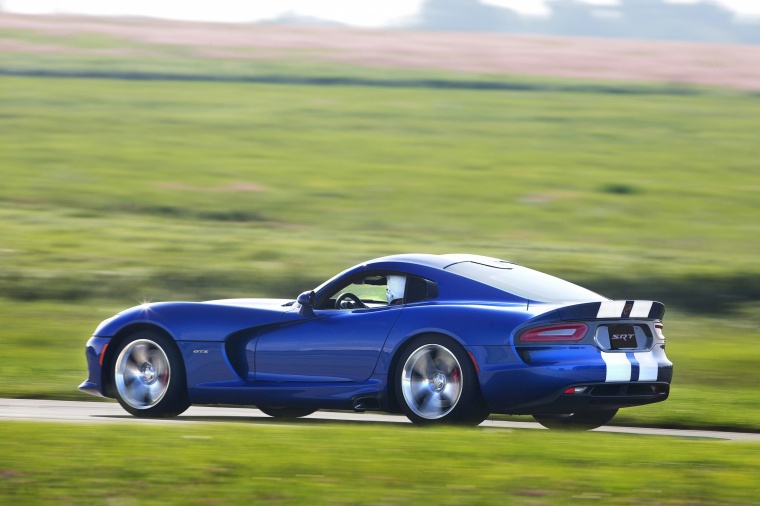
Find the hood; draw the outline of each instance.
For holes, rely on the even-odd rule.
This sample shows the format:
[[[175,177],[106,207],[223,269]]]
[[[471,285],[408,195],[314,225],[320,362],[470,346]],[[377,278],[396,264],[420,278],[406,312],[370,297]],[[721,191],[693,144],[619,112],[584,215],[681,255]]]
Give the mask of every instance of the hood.
[[[234,307],[257,308],[265,308],[269,309],[276,307],[292,306],[295,300],[289,299],[257,298],[239,298],[237,299],[223,299],[207,301],[204,303]]]

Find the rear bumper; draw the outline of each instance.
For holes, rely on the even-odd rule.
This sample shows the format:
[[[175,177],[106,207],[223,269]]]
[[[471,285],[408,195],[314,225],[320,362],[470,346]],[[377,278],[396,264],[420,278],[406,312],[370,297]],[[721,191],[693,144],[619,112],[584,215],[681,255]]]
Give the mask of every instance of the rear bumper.
[[[479,377],[482,395],[492,413],[513,414],[561,414],[587,410],[610,409],[648,404],[668,399],[673,364],[665,357],[664,346],[658,344],[651,351],[631,353],[609,353],[588,345],[562,345],[530,348],[496,347],[485,346],[469,348],[480,368]],[[565,394],[566,389],[579,387],[578,393]]]
[[[668,398],[670,389],[669,383],[663,382],[629,383],[598,383],[574,385],[531,403],[524,404],[514,408],[513,414],[561,414],[608,409],[615,409],[648,404],[664,401]],[[572,388],[574,393],[565,393]]]

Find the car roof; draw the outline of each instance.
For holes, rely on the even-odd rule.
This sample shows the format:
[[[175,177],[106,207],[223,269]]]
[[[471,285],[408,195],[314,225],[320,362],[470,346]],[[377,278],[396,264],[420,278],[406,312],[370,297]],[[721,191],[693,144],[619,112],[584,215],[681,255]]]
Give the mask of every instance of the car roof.
[[[376,264],[396,263],[418,265],[439,269],[444,269],[451,265],[462,262],[472,262],[481,263],[487,265],[510,263],[506,261],[486,256],[467,254],[445,254],[441,255],[429,254],[402,254],[383,257],[371,260],[364,263],[367,267],[371,268]]]

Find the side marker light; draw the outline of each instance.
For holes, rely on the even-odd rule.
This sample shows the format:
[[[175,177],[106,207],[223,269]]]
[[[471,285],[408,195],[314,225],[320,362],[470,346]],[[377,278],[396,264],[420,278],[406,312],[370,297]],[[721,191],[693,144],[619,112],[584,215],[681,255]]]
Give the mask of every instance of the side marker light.
[[[467,350],[468,354],[474,365],[476,373],[478,373],[480,372],[480,368],[478,363],[474,355],[471,351]]]
[[[106,351],[109,343],[107,343],[103,346],[99,359],[99,365],[102,367]]]

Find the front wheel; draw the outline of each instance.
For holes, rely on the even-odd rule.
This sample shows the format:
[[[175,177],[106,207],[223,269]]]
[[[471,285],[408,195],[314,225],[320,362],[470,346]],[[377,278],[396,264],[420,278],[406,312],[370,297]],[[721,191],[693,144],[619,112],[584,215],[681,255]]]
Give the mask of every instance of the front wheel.
[[[156,332],[142,331],[127,338],[117,348],[113,371],[113,383],[115,387],[117,400],[125,410],[137,417],[172,417],[184,412],[189,406],[183,362],[174,342],[169,338]]]
[[[591,430],[603,426],[613,419],[619,409],[617,409],[598,411],[584,412],[556,415],[533,415],[533,418],[539,423],[548,429],[563,430]]]
[[[395,373],[395,389],[398,402],[405,415],[413,422],[419,424],[448,423],[472,425],[478,425],[490,415],[481,396],[478,379],[473,363],[459,343],[444,336],[431,335],[418,337],[409,343],[399,357]]]

